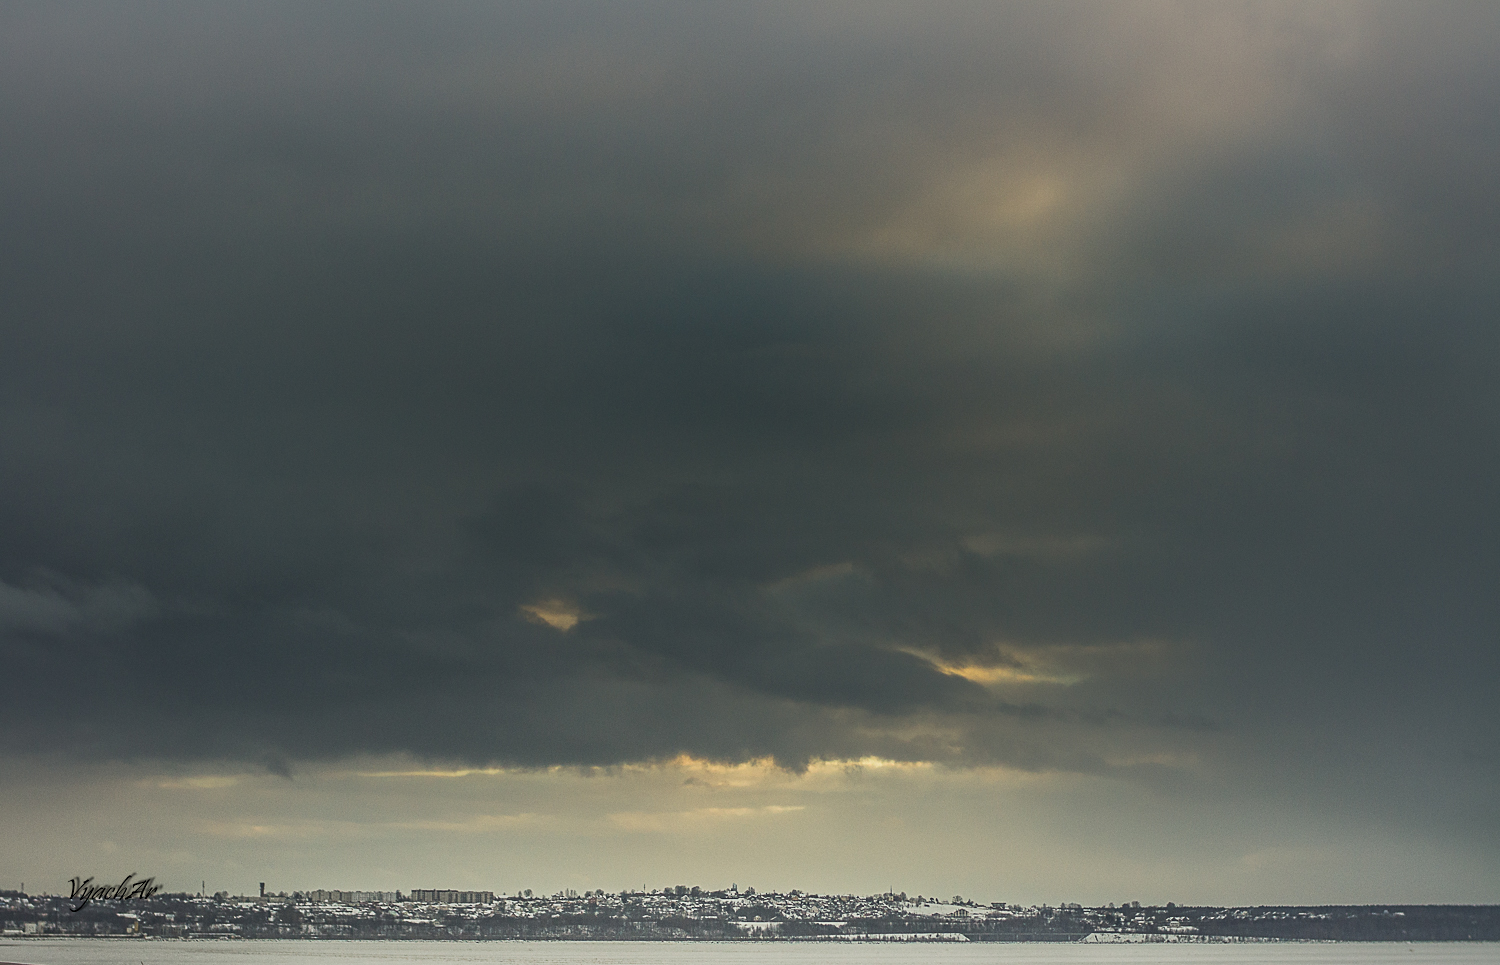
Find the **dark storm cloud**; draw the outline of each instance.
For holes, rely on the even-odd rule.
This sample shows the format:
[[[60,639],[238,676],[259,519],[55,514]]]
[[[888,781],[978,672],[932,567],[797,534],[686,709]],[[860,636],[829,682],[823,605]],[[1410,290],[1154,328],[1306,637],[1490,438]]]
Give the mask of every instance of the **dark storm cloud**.
[[[1197,746],[1205,734],[1247,735],[1237,767],[1257,768],[1302,734],[1288,769],[1338,766],[1377,783],[1419,757],[1495,778],[1500,552],[1496,303],[1496,15],[1456,5],[1429,21],[1396,8],[960,7],[914,12],[651,7],[538,10],[296,10],[13,8],[5,14],[0,459],[0,631],[11,678],[27,681],[1,711],[10,746],[117,755],[288,761],[385,750],[485,762],[603,764],[689,754],[725,759],[865,756],[1090,769],[1118,766],[1120,748]],[[1348,750],[1396,735],[1384,762],[1349,762]]]

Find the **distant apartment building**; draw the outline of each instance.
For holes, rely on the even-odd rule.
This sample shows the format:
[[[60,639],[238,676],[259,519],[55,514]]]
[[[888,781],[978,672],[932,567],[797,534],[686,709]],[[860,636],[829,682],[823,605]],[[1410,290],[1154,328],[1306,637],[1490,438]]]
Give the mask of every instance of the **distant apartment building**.
[[[306,892],[308,900],[317,903],[334,903],[351,904],[375,902],[395,902],[401,900],[400,892],[320,890]]]
[[[411,889],[410,894],[410,900],[421,902],[455,904],[487,904],[494,902],[494,894],[490,891],[472,891]]]

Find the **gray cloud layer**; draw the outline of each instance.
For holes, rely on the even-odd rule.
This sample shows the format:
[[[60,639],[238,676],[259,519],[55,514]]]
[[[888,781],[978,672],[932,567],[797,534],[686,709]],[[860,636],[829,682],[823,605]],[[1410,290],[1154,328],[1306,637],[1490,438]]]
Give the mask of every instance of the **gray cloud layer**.
[[[700,4],[589,8],[530,8],[10,8],[3,14],[0,272],[0,647],[17,687],[0,712],[8,745],[92,755],[293,761],[385,750],[476,762],[604,764],[688,754],[724,759],[869,756],[1159,774],[1151,762],[1195,755],[1260,779],[1458,825],[1494,844],[1487,811],[1500,771],[1492,682],[1500,675],[1500,378],[1496,274],[1500,19],[1493,7],[1066,5],[733,9]],[[576,617],[565,631],[535,613]]]

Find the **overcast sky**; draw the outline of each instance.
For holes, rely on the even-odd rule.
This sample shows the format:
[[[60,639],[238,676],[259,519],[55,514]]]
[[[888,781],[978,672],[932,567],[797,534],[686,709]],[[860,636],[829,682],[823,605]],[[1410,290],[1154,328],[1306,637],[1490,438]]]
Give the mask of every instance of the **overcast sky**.
[[[0,12],[0,781],[0,886],[60,891],[70,876],[154,875],[170,889],[609,888],[673,884],[953,895],[1011,902],[1500,902],[1500,8],[1492,3],[577,3],[529,4],[8,4]]]

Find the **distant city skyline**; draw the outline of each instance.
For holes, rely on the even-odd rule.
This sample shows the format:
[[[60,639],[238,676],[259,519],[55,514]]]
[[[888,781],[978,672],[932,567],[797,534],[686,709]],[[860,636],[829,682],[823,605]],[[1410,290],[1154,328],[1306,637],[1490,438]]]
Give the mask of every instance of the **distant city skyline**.
[[[1226,942],[1286,939],[1406,942],[1500,940],[1500,905],[1258,907],[1144,906],[1137,902],[1089,908],[1076,903],[1030,907],[891,895],[750,894],[679,887],[652,892],[503,896],[431,891],[401,899],[331,897],[321,892],[289,898],[163,895],[145,900],[69,907],[64,900],[31,898],[0,891],[0,932],[8,936],[78,935],[162,938],[461,940],[565,939],[582,940],[1092,942]]]

